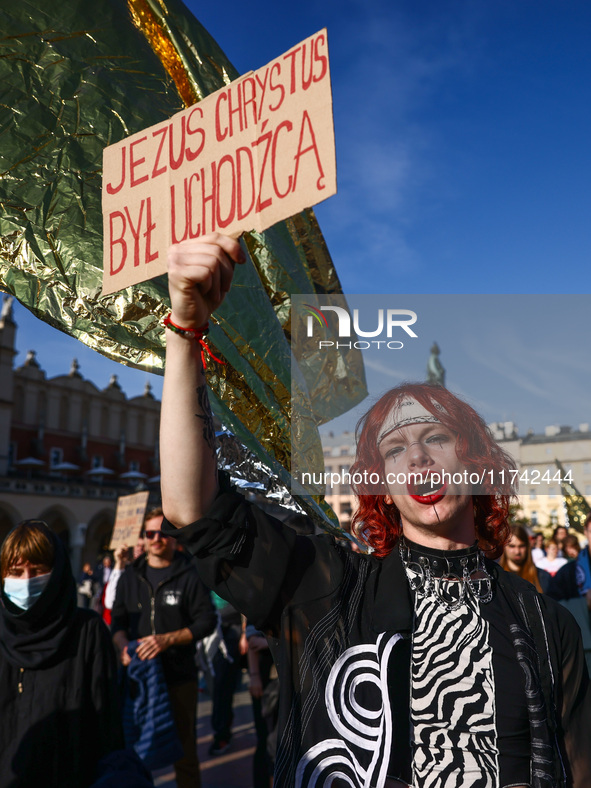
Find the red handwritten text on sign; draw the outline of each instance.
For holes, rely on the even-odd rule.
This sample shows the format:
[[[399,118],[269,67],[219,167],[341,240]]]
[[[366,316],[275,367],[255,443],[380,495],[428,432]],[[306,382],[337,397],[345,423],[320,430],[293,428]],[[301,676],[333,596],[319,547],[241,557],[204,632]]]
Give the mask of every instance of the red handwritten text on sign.
[[[214,231],[235,235],[252,228],[260,231],[336,193],[336,173],[327,38],[324,29],[256,72],[250,72],[167,121],[147,129],[105,149],[103,163],[104,264],[103,293],[110,293],[164,272],[167,246]]]

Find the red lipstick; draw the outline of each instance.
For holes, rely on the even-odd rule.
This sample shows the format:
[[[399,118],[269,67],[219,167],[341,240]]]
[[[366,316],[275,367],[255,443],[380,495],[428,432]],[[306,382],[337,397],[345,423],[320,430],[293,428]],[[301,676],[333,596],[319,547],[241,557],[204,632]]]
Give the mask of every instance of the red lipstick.
[[[445,482],[436,490],[431,493],[424,495],[418,494],[418,488],[428,483],[431,477],[430,473],[421,485],[417,485],[416,483],[408,484],[407,487],[409,495],[413,500],[425,505],[431,505],[440,501],[444,498],[447,491],[447,483]]]

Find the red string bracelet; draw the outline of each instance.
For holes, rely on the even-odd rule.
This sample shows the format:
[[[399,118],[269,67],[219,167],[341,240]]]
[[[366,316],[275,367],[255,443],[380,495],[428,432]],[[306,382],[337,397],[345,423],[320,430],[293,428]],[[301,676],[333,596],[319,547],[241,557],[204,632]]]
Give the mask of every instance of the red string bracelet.
[[[204,369],[206,365],[205,352],[213,359],[219,363],[226,364],[223,360],[214,355],[204,340],[204,336],[206,336],[209,330],[209,323],[207,322],[201,326],[196,328],[184,328],[174,323],[171,319],[171,313],[163,320],[164,326],[172,331],[186,338],[197,340],[201,346],[201,357]]]

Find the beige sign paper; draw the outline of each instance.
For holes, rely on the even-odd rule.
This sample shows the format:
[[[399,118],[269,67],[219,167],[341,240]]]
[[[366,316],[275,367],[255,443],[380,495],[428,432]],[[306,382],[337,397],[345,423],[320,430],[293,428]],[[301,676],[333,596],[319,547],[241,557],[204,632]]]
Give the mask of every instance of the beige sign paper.
[[[130,547],[135,545],[139,538],[147,505],[149,494],[148,490],[134,494],[118,497],[115,521],[109,549],[113,550],[123,545]]]
[[[327,37],[323,29],[259,70],[248,73],[189,108],[160,123],[106,148],[103,155],[103,195],[104,257],[103,294],[111,293],[166,272],[166,252],[170,244],[215,231],[237,237],[244,230],[260,231],[336,193],[336,169]]]

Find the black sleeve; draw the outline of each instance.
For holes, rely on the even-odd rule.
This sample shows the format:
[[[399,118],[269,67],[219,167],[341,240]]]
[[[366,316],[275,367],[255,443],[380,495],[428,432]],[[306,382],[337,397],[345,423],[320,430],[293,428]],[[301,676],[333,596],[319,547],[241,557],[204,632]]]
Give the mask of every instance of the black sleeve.
[[[552,579],[552,576],[546,571],[537,567],[536,568],[539,582],[543,593],[547,593]]]
[[[181,529],[176,529],[164,520],[161,530],[179,539],[196,558],[199,575],[208,587],[242,613],[259,629],[278,631],[282,611],[287,604],[328,595],[342,581],[343,567],[331,537],[301,537],[234,491],[220,492],[205,517]]]
[[[561,704],[561,722],[572,780],[573,788],[589,788],[591,784],[591,749],[589,742],[591,727],[591,686],[582,645],[581,633],[578,625],[570,612],[561,606],[555,606],[554,616],[561,647],[561,696],[559,700]]]
[[[125,603],[126,597],[126,592],[129,580],[129,568],[126,568],[119,580],[116,591],[115,599],[111,613],[111,634],[113,635],[119,631],[123,631],[129,635],[129,620],[128,611]]]
[[[117,665],[115,653],[108,629],[98,615],[92,620],[88,621],[89,634],[86,640],[86,658],[90,674],[90,691],[87,697],[83,720],[86,728],[84,738],[87,747],[93,750],[92,759],[95,763],[108,753],[123,748],[124,743],[117,685]]]
[[[199,578],[198,579],[196,571],[191,579],[191,585],[189,597],[190,603],[188,612],[191,623],[187,625],[193,636],[194,640],[200,640],[213,632],[216,626],[217,618],[209,590]]]

